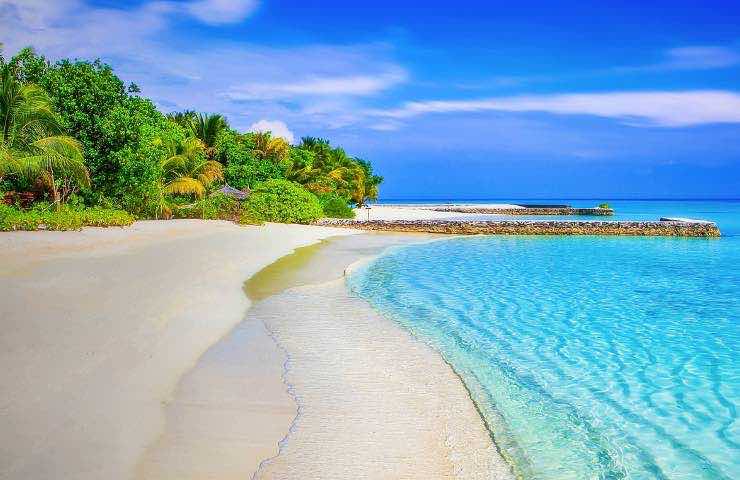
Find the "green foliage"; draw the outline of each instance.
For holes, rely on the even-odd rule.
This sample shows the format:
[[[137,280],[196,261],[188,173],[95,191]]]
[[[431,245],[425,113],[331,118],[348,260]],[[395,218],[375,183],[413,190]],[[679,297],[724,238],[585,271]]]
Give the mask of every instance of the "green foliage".
[[[599,205],[598,204],[598,208],[605,209],[611,209],[610,205],[607,203],[603,203]]]
[[[19,66],[19,75],[23,82],[37,84],[49,94],[55,111],[59,113],[64,130],[82,144],[82,150],[95,185],[101,186],[100,171],[105,169],[107,155],[111,152],[110,145],[117,142],[102,127],[108,114],[122,105],[129,98],[124,84],[113,72],[111,67],[97,60],[93,62],[62,60],[53,64],[49,62],[42,56],[38,56],[30,49],[25,49],[10,61]]]
[[[322,217],[323,212],[317,197],[296,183],[280,179],[274,179],[263,182],[256,187],[246,202],[247,209],[254,217],[263,221],[286,223],[310,223]]]
[[[51,192],[55,202],[60,201],[60,193],[65,196],[71,193],[79,186],[89,186],[89,178],[79,142],[73,138],[60,134],[64,131],[60,118],[53,109],[50,97],[38,85],[20,82],[16,64],[3,64],[0,64],[0,179],[7,175],[13,177],[16,181],[15,187],[27,185],[36,185]]]
[[[0,231],[27,230],[25,231],[37,230],[40,223],[40,219],[39,215],[21,211],[17,208],[8,206],[0,203]]]
[[[371,165],[367,162],[348,156],[342,148],[333,148],[327,140],[310,137],[304,137],[298,148],[310,154],[310,162],[308,156],[290,155],[291,164],[286,171],[286,177],[303,185],[311,192],[320,196],[333,191],[340,196],[348,198],[357,205],[362,205],[369,199],[376,199],[378,194],[378,187],[383,178],[373,174]]]
[[[335,193],[328,193],[318,197],[325,217],[332,218],[355,218],[355,213],[349,204],[349,201],[345,198],[341,197]]]
[[[257,225],[263,223],[253,217],[251,213],[246,208],[244,203],[240,201],[220,193],[215,193],[192,204],[184,205],[176,205],[173,209],[173,216],[176,218],[194,218],[208,220],[229,220],[244,225]]]
[[[364,183],[362,187],[363,192],[361,197],[361,201],[357,204],[361,206],[366,204],[368,200],[378,200],[379,186],[383,181],[383,177],[374,174],[371,163],[367,161],[358,158],[355,160],[359,166],[363,171]]]
[[[99,61],[63,60],[53,63],[28,48],[8,61],[0,55],[0,69],[8,73],[1,87],[12,95],[0,94],[0,116],[4,130],[0,145],[0,188],[21,193],[27,198],[52,198],[58,204],[78,194],[83,204],[124,209],[139,218],[168,218],[172,216],[199,218],[226,218],[243,223],[255,223],[257,218],[285,222],[310,222],[322,216],[322,205],[327,215],[343,218],[351,217],[350,203],[361,205],[367,200],[376,198],[381,177],[374,175],[369,163],[349,156],[343,149],[331,146],[327,140],[305,136],[299,146],[291,146],[283,139],[267,133],[240,133],[230,128],[226,119],[218,114],[201,114],[193,110],[163,115],[150,100],[140,96],[138,85],[124,85],[109,66]],[[67,208],[56,205],[55,212],[3,210],[4,219],[12,218],[13,228],[76,228],[80,225],[110,222],[103,210],[84,218],[80,205],[74,204]],[[238,189],[253,188],[255,193],[245,205],[207,196],[208,192],[222,180]],[[24,99],[34,109],[20,109],[21,116],[13,114],[14,98]]]
[[[63,205],[57,208],[44,203],[39,203],[29,210],[22,210],[2,204],[0,204],[0,231],[10,231],[19,230],[34,231],[42,228],[46,230],[78,230],[85,226],[107,227],[116,226],[121,227],[131,225],[135,219],[129,213],[119,210],[96,208],[87,208],[69,205]]]
[[[254,187],[259,183],[270,179],[283,178],[284,174],[284,167],[269,158],[259,158],[256,152],[255,137],[249,134],[242,135],[230,130],[224,130],[217,137],[215,144],[215,158],[226,165],[225,174],[225,182],[233,187],[241,190]]]
[[[176,142],[184,138],[183,128],[166,121],[153,124],[144,124],[140,126],[137,142],[111,154],[111,163],[115,164],[117,170],[109,193],[117,205],[139,217],[152,218],[165,218],[169,216],[169,210],[162,187],[163,173],[161,163],[162,159],[167,158],[167,148],[165,144],[169,142]]]
[[[218,135],[223,131],[229,128],[226,120],[222,115],[218,114],[208,115],[210,114],[195,114],[190,123],[190,131],[192,135],[201,140],[208,150],[209,157],[213,155],[213,151],[209,150],[214,147]]]
[[[168,195],[185,195],[201,199],[214,182],[223,179],[223,169],[221,163],[211,160],[207,160],[206,149],[202,141],[194,137],[188,137],[180,141],[171,140],[162,143],[167,150],[167,154],[160,162],[162,173],[162,191]]]

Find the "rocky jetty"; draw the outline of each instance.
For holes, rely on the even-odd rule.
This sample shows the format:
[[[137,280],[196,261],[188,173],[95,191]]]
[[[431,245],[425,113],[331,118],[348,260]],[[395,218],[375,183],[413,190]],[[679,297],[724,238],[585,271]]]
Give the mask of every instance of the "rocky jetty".
[[[371,220],[367,221],[336,219],[325,219],[317,222],[319,225],[381,231],[416,232],[448,234],[489,234],[512,235],[595,235],[618,236],[660,236],[683,237],[719,237],[721,233],[716,224],[709,222],[671,221],[468,221],[446,220]]]

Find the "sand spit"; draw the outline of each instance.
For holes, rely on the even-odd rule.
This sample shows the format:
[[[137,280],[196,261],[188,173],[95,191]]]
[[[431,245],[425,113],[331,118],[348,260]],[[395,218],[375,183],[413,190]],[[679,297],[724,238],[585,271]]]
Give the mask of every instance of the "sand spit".
[[[184,221],[140,222],[127,229],[87,229],[80,232],[16,232],[0,234],[0,395],[0,479],[131,479],[146,447],[156,441],[165,424],[162,406],[167,403],[180,377],[191,368],[204,351],[242,320],[249,303],[241,288],[243,280],[294,249],[343,232],[337,229],[290,225],[268,225],[261,227],[239,227],[229,222]],[[273,445],[285,433],[267,430],[256,441]],[[267,339],[267,333],[256,331],[252,334]],[[272,359],[268,341],[264,355]]]
[[[386,221],[401,220],[434,220],[457,219],[465,218],[470,212],[466,211],[460,211],[457,209],[478,208],[484,208],[495,211],[517,209],[525,210],[517,205],[509,204],[454,205],[424,204],[393,205],[387,204],[374,204],[369,210],[364,208],[355,208],[356,220],[367,220],[369,215],[369,220],[382,220]]]

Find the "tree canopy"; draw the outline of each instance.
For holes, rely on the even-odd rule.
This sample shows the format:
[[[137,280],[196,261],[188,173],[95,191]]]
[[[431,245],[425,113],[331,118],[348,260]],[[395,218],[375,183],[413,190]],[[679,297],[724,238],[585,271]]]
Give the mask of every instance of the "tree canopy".
[[[0,50],[0,120],[4,122],[0,146],[0,191],[37,189],[57,203],[74,194],[90,206],[102,205],[119,207],[140,217],[162,217],[178,205],[200,200],[225,183],[237,189],[251,189],[262,192],[263,203],[290,197],[294,200],[311,198],[310,217],[316,214],[315,205],[324,205],[333,212],[346,216],[352,211],[341,206],[360,205],[377,198],[382,177],[375,175],[369,162],[351,156],[325,139],[305,136],[296,146],[270,133],[241,132],[231,127],[224,115],[188,110],[164,114],[132,84],[126,85],[109,66],[98,60],[61,60],[53,63],[27,47],[6,62]],[[311,197],[298,194],[285,184],[291,184]],[[259,190],[263,183],[271,188]]]

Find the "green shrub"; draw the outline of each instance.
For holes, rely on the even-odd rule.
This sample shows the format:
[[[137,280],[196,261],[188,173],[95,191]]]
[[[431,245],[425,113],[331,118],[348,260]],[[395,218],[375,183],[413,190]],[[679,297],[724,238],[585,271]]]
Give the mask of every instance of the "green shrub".
[[[251,213],[245,209],[241,212],[239,217],[236,223],[243,225],[261,225],[265,222],[257,218]]]
[[[249,212],[247,210],[243,202],[220,193],[217,193],[189,205],[178,205],[173,208],[173,216],[176,218],[193,218],[209,220],[227,220],[244,225],[254,225],[262,223]]]
[[[4,205],[0,206],[0,231],[15,231],[19,230],[32,231],[40,229],[63,231],[68,230],[78,230],[85,226],[107,227],[112,226],[127,226],[133,224],[134,218],[125,211],[99,208],[86,209],[86,208],[63,205],[57,209],[45,202],[40,202],[29,210],[22,210]]]
[[[319,199],[325,217],[334,218],[355,218],[355,211],[350,207],[349,202],[334,192],[320,196]]]
[[[0,207],[0,231],[28,230],[37,230],[40,223],[40,215],[35,212],[25,212],[13,207],[2,204]]]
[[[275,179],[266,181],[256,186],[246,203],[248,212],[255,218],[264,221],[284,223],[310,223],[322,217],[323,213],[321,206],[317,197],[297,184],[286,180]]]
[[[610,205],[607,203],[603,203],[599,205],[598,204],[598,208],[605,209],[611,209]]]
[[[110,227],[115,226],[122,227],[131,225],[134,221],[134,217],[127,212],[120,210],[101,208],[89,208],[81,211],[82,221],[83,225],[87,226],[106,227]]]
[[[221,219],[228,220],[232,220],[238,218],[241,207],[240,203],[236,200],[223,194],[218,193],[199,200],[191,204],[173,206],[173,218],[191,218],[211,220]]]

